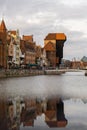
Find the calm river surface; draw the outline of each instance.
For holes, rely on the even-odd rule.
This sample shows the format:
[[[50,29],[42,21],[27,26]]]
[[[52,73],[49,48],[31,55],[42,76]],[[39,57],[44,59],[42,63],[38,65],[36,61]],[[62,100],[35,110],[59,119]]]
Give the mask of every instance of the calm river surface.
[[[40,75],[42,76],[32,76],[28,77],[0,79],[0,105],[1,103],[0,109],[6,108],[5,109],[5,113],[4,115],[2,114],[4,110],[1,110],[1,120],[5,118],[6,116],[7,121],[3,121],[6,122],[0,128],[4,128],[2,130],[6,129],[9,130],[23,130],[40,129],[42,130],[51,128],[52,130],[56,129],[56,128],[60,130],[61,128],[59,127],[64,127],[61,129],[70,130],[87,130],[87,77],[83,75],[85,72],[83,71],[81,72],[68,72],[64,74],[60,75],[50,76]],[[58,111],[57,107],[51,107],[53,106],[58,106],[60,99],[61,99],[63,106],[60,111],[61,111],[63,112],[62,117],[64,118],[55,118],[58,116],[48,116],[47,112],[52,114],[54,110],[58,115]],[[67,123],[65,126],[63,122],[58,125],[58,121],[64,121],[64,123],[67,119]],[[2,127],[6,125],[7,125],[6,128]],[[20,110],[17,110],[19,106]],[[51,123],[47,123],[48,120]],[[17,111],[18,112],[20,113],[18,115]],[[53,122],[56,121],[56,123]],[[26,112],[27,114],[24,113]]]

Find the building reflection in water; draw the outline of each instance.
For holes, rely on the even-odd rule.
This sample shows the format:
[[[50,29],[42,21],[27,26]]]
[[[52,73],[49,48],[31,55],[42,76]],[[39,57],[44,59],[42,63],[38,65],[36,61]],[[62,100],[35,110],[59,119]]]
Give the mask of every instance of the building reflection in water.
[[[42,115],[43,113],[45,117],[45,123],[46,123],[48,127],[64,127],[66,126],[68,122],[66,118],[65,119],[64,109],[64,105],[63,101],[59,98],[53,98],[42,100],[43,99],[23,98],[15,97],[17,98],[12,98],[5,100],[0,100],[0,130],[20,130],[21,123],[24,128],[26,126],[31,127],[29,126],[34,127],[34,122],[37,118],[37,117]]]
[[[51,99],[47,101],[47,107],[45,113],[45,121],[49,127],[65,127],[67,124],[67,119],[65,118],[64,111],[64,104],[62,100],[60,99]]]

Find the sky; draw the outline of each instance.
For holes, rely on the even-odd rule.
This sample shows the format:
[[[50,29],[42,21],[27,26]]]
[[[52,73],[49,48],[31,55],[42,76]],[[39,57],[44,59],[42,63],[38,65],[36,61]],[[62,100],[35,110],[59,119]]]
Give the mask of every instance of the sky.
[[[68,59],[73,60],[75,56],[76,60],[80,60],[83,56],[87,56],[87,12],[87,0],[0,0],[0,17],[2,21],[2,17],[3,18],[6,24],[7,29],[10,30],[14,30],[19,29],[20,35],[33,35],[34,39],[38,45],[44,46],[44,39],[48,33],[65,33],[67,40],[64,44],[64,53],[63,55],[64,59]]]

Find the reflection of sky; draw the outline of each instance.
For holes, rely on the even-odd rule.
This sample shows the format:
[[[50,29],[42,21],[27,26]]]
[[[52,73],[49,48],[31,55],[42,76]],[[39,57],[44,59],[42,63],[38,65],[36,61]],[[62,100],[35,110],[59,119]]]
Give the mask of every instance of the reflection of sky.
[[[34,126],[38,126],[39,128],[39,126],[44,127],[42,126],[47,126],[45,122],[44,123],[45,119],[45,115],[43,113],[42,116],[38,116],[34,123]]]
[[[80,129],[78,130],[82,129],[80,130],[86,130],[87,128],[87,104],[85,104],[81,101],[83,100],[77,99],[72,99],[70,100],[66,100],[64,103],[65,105],[64,109],[65,107],[65,113],[66,117],[68,120],[68,126],[67,124],[68,129],[71,128]]]
[[[86,130],[87,130],[87,104],[85,104],[81,101],[83,100],[77,99],[72,99],[68,100],[65,100],[64,103],[64,110],[65,116],[68,121],[68,123],[66,127],[64,129],[63,127],[62,130]],[[49,129],[54,130],[56,129],[61,130],[61,129],[62,128],[49,128],[45,123],[44,120],[45,116],[44,118],[44,113],[41,117],[39,116],[38,116],[36,121],[35,119],[34,126],[35,127],[25,127],[20,129],[22,130],[26,130],[30,129],[29,130],[33,129],[37,130],[41,129],[39,130],[45,130],[43,129],[47,130]]]

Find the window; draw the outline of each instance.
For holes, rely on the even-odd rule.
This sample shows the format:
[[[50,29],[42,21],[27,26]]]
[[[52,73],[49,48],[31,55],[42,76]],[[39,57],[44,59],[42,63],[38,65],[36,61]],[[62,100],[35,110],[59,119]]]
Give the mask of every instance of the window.
[[[2,40],[0,38],[0,44],[2,44]]]

